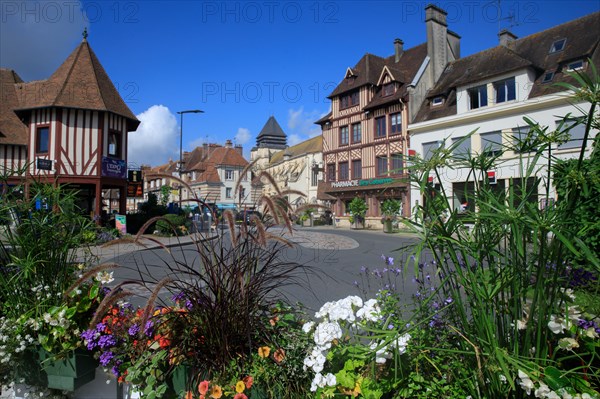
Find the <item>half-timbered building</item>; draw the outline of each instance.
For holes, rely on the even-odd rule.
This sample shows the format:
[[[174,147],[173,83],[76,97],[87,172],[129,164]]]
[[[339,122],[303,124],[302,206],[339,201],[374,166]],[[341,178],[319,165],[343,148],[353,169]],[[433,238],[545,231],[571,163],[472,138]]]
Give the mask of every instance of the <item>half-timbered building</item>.
[[[394,54],[388,58],[366,53],[354,67],[347,68],[343,79],[328,97],[331,101],[331,112],[316,122],[322,127],[325,181],[319,184],[319,198],[329,201],[337,218],[343,223],[347,220],[347,204],[357,196],[365,199],[368,205],[367,222],[374,222],[381,217],[380,207],[382,202],[388,198],[401,200],[404,217],[410,215],[410,187],[407,180],[405,159],[410,145],[407,126],[413,119],[428,89],[432,87],[448,61],[460,58],[460,37],[446,28],[446,11],[430,4],[426,9],[427,42],[405,50],[401,40],[396,39],[394,43]]]
[[[79,204],[81,209],[98,218],[102,215],[103,191],[117,190],[119,198],[119,212],[124,214],[126,210],[127,166],[127,132],[135,131],[140,123],[122,99],[88,42],[85,33],[83,41],[47,80],[23,82],[14,71],[2,70],[2,93],[0,129],[0,167],[9,176],[8,183],[24,179],[29,183],[33,180],[60,185],[64,185],[78,192]],[[15,170],[25,166],[24,174],[19,177]]]

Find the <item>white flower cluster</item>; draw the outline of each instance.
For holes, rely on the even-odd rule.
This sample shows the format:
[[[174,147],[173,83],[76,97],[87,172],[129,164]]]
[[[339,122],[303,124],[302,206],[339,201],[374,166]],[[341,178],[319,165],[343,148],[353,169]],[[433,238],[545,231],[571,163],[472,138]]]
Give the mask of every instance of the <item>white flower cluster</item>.
[[[98,272],[95,277],[96,281],[97,281],[104,285],[107,284],[112,283],[110,282],[114,281],[113,272],[109,272],[105,270],[104,271]]]
[[[62,309],[61,311],[56,314],[56,316],[54,316],[49,313],[44,313],[43,318],[44,322],[50,325],[51,326],[57,326],[62,327],[66,329],[69,327],[70,323],[69,319],[65,318],[66,310],[67,309]]]
[[[16,354],[24,351],[35,339],[29,334],[21,334],[17,324],[9,319],[2,317],[0,320],[0,365],[10,363],[12,354]]]
[[[32,287],[31,290],[34,294],[36,298],[40,300],[47,299],[52,297],[51,288],[51,287],[47,285],[44,286],[40,284],[39,285]],[[61,296],[62,294],[57,292],[57,296]]]
[[[334,343],[341,339],[343,335],[342,325],[347,328],[359,331],[360,323],[381,321],[381,311],[376,299],[371,299],[364,302],[359,296],[349,296],[337,301],[325,303],[315,315],[316,319],[321,319],[320,323],[309,322],[303,325],[302,330],[308,334],[312,332],[315,345],[309,354],[304,360],[304,370],[310,369],[316,373],[311,385],[311,391],[328,386],[336,386],[336,376],[330,373],[322,374],[326,360],[327,353]],[[396,349],[402,354],[405,350],[411,335],[405,334],[389,345],[381,343],[371,343],[370,348],[376,351],[376,362],[383,363],[392,356],[392,349]]]
[[[533,391],[535,398],[546,399],[592,399],[591,395],[587,393],[580,394],[578,393],[572,394],[568,392],[563,388],[560,389],[556,392],[550,389],[547,385],[540,381],[538,387],[536,388],[535,384],[526,373],[521,370],[518,370],[518,382],[522,389],[529,395]]]
[[[548,324],[549,329],[555,334],[561,334],[566,330],[570,329],[572,325],[576,325],[581,317],[581,312],[576,304],[568,307],[567,314],[560,316],[555,315],[551,315],[550,320]]]

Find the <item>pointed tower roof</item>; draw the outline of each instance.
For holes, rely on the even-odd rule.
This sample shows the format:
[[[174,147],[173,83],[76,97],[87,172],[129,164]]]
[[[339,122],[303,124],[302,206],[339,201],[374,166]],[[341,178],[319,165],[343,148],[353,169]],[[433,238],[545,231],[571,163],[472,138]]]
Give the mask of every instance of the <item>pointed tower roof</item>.
[[[279,149],[283,149],[287,147],[287,136],[284,132],[279,124],[276,120],[274,116],[270,116],[268,120],[257,137],[257,147],[265,147]]]
[[[43,81],[37,81],[23,84],[21,88],[21,103],[20,110],[49,107],[64,107],[112,112],[128,119],[128,130],[135,130],[140,122],[125,103],[87,41],[84,33],[84,38],[80,44],[48,79]]]
[[[26,125],[22,123],[13,110],[19,103],[15,85],[24,82],[15,71],[2,68],[0,71],[0,97],[3,101],[0,101],[0,143],[26,145],[28,140],[28,131]]]

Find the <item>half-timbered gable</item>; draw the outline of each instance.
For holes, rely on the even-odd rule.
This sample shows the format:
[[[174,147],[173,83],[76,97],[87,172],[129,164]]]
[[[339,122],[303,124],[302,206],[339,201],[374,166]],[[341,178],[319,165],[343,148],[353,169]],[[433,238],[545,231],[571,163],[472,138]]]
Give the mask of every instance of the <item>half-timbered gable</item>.
[[[119,193],[120,212],[125,213],[127,178],[127,134],[136,129],[139,122],[120,96],[86,39],[85,33],[84,40],[47,80],[25,82],[12,71],[2,70],[2,95],[10,100],[3,101],[0,110],[0,157],[4,155],[2,166],[9,169],[27,164],[26,177],[61,184],[67,184],[78,191],[81,197],[80,206],[99,217],[102,211],[102,191],[115,190]]]

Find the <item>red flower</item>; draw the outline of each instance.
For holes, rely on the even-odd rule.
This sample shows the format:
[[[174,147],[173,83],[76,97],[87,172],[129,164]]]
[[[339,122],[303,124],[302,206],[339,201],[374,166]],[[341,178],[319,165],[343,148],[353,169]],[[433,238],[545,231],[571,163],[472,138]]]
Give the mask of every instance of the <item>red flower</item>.
[[[245,377],[241,380],[245,383],[246,389],[250,389],[252,387],[253,383],[253,377],[251,376],[247,376]]]

